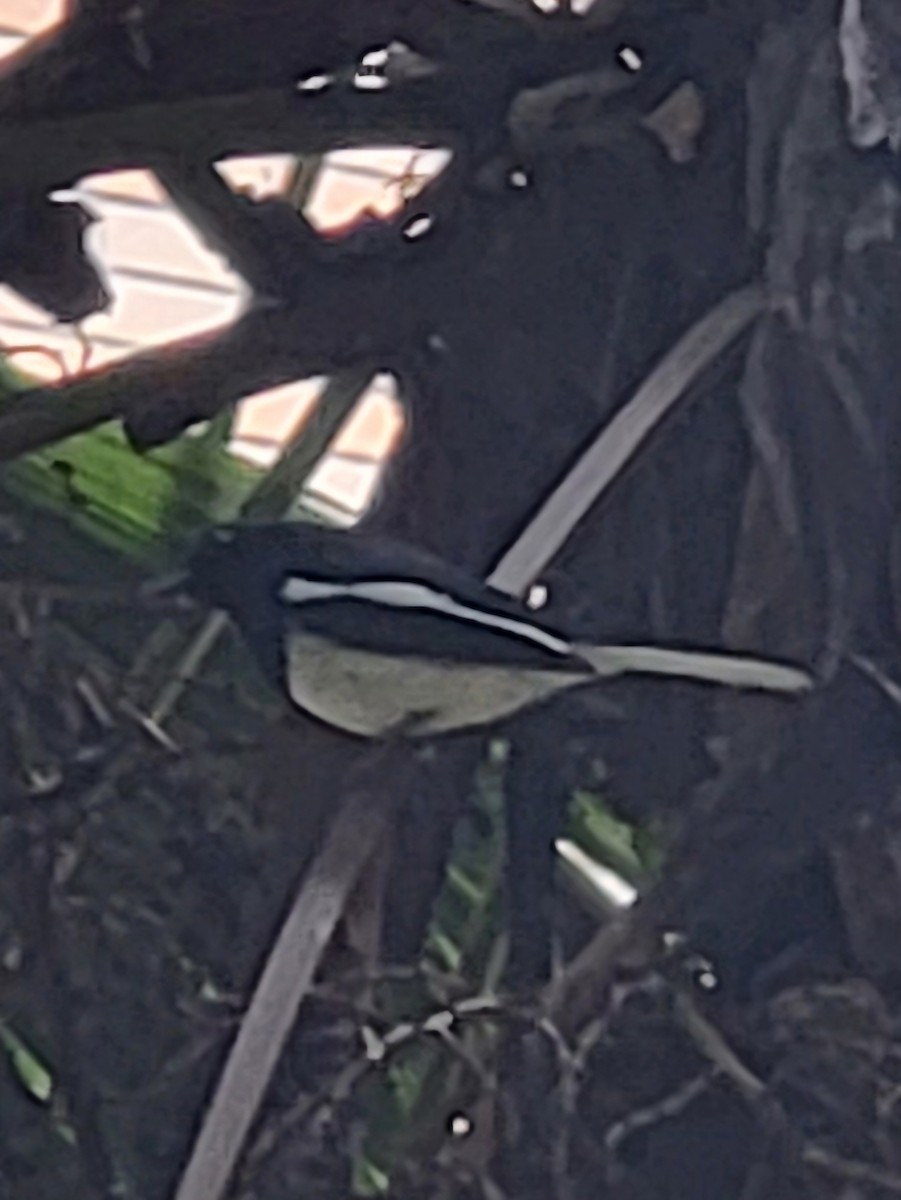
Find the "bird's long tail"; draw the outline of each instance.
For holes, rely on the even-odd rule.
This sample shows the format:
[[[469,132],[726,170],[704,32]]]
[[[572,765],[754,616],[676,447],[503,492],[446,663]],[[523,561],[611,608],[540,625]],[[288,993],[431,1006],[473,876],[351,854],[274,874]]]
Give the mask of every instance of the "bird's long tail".
[[[639,674],[674,677],[711,683],[729,687],[788,693],[809,691],[813,685],[812,677],[798,668],[747,656],[645,646],[612,646],[578,645],[575,650],[601,678],[626,674]]]

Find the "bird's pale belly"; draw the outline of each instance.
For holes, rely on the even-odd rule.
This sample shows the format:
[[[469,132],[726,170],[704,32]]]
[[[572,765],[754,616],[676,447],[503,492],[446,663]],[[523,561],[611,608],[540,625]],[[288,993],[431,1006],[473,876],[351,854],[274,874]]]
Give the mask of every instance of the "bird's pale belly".
[[[288,661],[288,690],[295,705],[329,724],[363,736],[380,736],[394,732],[425,736],[490,723],[548,695],[591,678],[572,671],[532,670],[492,664],[456,664],[438,660],[390,657],[357,648],[337,648],[314,635],[297,630],[291,634]]]

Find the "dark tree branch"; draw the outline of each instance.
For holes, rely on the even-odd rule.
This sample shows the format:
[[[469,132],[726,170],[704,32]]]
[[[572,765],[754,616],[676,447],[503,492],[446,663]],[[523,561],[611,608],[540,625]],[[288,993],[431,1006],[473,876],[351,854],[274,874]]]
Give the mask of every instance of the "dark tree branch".
[[[88,173],[151,165],[178,155],[203,162],[242,153],[319,153],[337,146],[386,142],[440,142],[456,130],[479,142],[498,138],[510,103],[520,89],[614,63],[615,44],[601,22],[539,21],[535,25],[452,0],[403,0],[374,4],[366,0],[309,0],[302,4],[273,0],[233,0],[223,5],[171,4],[158,3],[87,12],[19,58],[0,80],[0,163],[8,163],[18,186],[61,187]],[[375,92],[357,90],[351,82],[355,64],[364,50],[399,38],[435,63],[435,73]],[[316,72],[332,75],[334,86],[322,93],[297,93],[296,82]]]
[[[330,98],[302,94],[289,87],[276,87],[198,98],[140,103],[116,111],[6,117],[0,95],[0,162],[5,163],[18,186],[51,188],[65,186],[86,175],[164,163],[180,152],[188,159],[211,161],[235,155],[285,152],[312,154],[343,146],[406,143],[440,144],[453,133],[455,122],[448,105],[445,83],[420,81],[389,93],[350,92]]]
[[[472,173],[504,145],[510,104],[522,87],[583,69],[609,48],[602,34],[551,22],[542,31],[496,13],[477,13],[453,0],[361,6],[356,24],[343,6],[338,20],[331,5],[304,4],[305,21],[297,21],[297,6],[273,0],[254,6],[235,0],[210,16],[207,7],[193,4],[83,10],[57,35],[23,56],[0,85],[0,164],[9,162],[17,191],[36,195],[94,172],[139,166],[153,166],[189,218],[262,297],[279,301],[275,307],[258,306],[230,332],[174,345],[162,356],[147,354],[61,387],[32,392],[0,415],[0,461],[118,417],[141,446],[162,442],[247,394],[321,370],[330,371],[360,362],[402,358],[412,336],[411,325],[433,310],[442,280],[419,249],[414,270],[397,277],[405,247],[397,229],[393,233],[400,254],[366,255],[366,263],[317,256],[317,240],[303,220],[276,202],[256,205],[232,194],[209,164],[241,152],[320,153],[338,146],[396,141],[452,145]],[[361,49],[406,32],[436,58],[435,73],[373,93],[355,89],[350,75]],[[333,85],[322,94],[300,93],[295,86],[305,61],[311,70],[336,70]],[[388,284],[404,290],[406,318],[382,301]]]
[[[410,343],[434,302],[440,268],[431,256],[406,264],[402,255],[416,251],[399,241],[396,267],[380,254],[370,261],[339,255],[330,262],[312,259],[298,263],[294,301],[292,305],[259,304],[228,330],[182,340],[161,351],[152,350],[60,385],[30,391],[8,404],[0,417],[0,461],[7,461],[110,420],[122,419],[135,444],[145,448],[173,439],[191,424],[210,418],[243,397],[290,381],[364,362],[390,366]],[[386,304],[383,299],[389,277],[405,296],[404,305]]]
[[[302,258],[315,246],[316,236],[303,217],[288,201],[271,200],[257,203],[232,191],[212,166],[177,162],[170,166],[157,167],[156,174],[186,218],[198,229],[211,247],[222,255],[253,289],[257,295],[287,299],[302,268]]]
[[[257,357],[258,348],[265,346],[271,323],[254,311],[225,334],[187,340],[168,349],[164,356],[155,351],[135,356],[131,360],[85,375],[66,385],[32,390],[8,405],[0,421],[0,460],[7,461],[110,420],[134,417],[136,441],[151,444],[163,439],[155,434],[167,427],[174,432],[184,427],[178,414],[193,411],[195,421],[212,414],[249,391],[285,382],[303,373],[274,358]]]

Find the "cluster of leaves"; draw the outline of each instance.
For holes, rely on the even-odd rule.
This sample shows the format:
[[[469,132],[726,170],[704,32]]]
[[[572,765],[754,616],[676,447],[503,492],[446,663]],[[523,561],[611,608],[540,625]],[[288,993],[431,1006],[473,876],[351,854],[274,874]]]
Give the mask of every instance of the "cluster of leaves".
[[[203,701],[212,728],[239,728],[239,736],[217,738],[185,720],[178,747],[144,715],[180,644],[163,630],[159,612],[136,610],[130,574],[88,544],[69,545],[81,579],[104,569],[107,596],[99,599],[64,577],[45,590],[5,580],[2,601],[2,670],[4,810],[0,830],[3,863],[2,912],[3,1126],[2,1172],[12,1194],[35,1197],[68,1185],[79,1196],[159,1188],[171,1177],[173,1157],[182,1154],[192,1105],[199,1101],[221,1034],[234,1018],[230,997],[245,986],[257,954],[261,915],[271,903],[266,838],[255,817],[249,747],[264,717],[246,695],[236,700],[212,683]],[[32,568],[42,560],[31,539],[49,531],[47,522],[22,521]]]
[[[4,475],[4,491],[22,502],[62,516],[89,539],[97,540],[131,557],[145,560],[162,551],[162,543],[178,544],[212,522],[232,519],[259,482],[260,472],[227,451],[234,413],[229,409],[184,438],[147,454],[137,454],[119,428],[108,425],[46,448],[8,467]],[[4,400],[26,399],[31,382],[6,364],[0,395],[0,410]]]

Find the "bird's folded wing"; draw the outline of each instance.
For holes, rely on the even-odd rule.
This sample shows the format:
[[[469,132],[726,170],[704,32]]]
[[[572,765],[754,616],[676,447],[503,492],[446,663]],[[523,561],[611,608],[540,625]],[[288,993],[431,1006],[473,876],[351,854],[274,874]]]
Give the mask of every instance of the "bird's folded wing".
[[[574,647],[575,653],[587,662],[600,677],[610,677],[625,674],[642,674],[675,677],[718,684],[725,686],[788,693],[798,693],[810,690],[814,684],[811,676],[798,668],[745,656],[644,646],[596,646],[580,644]]]

